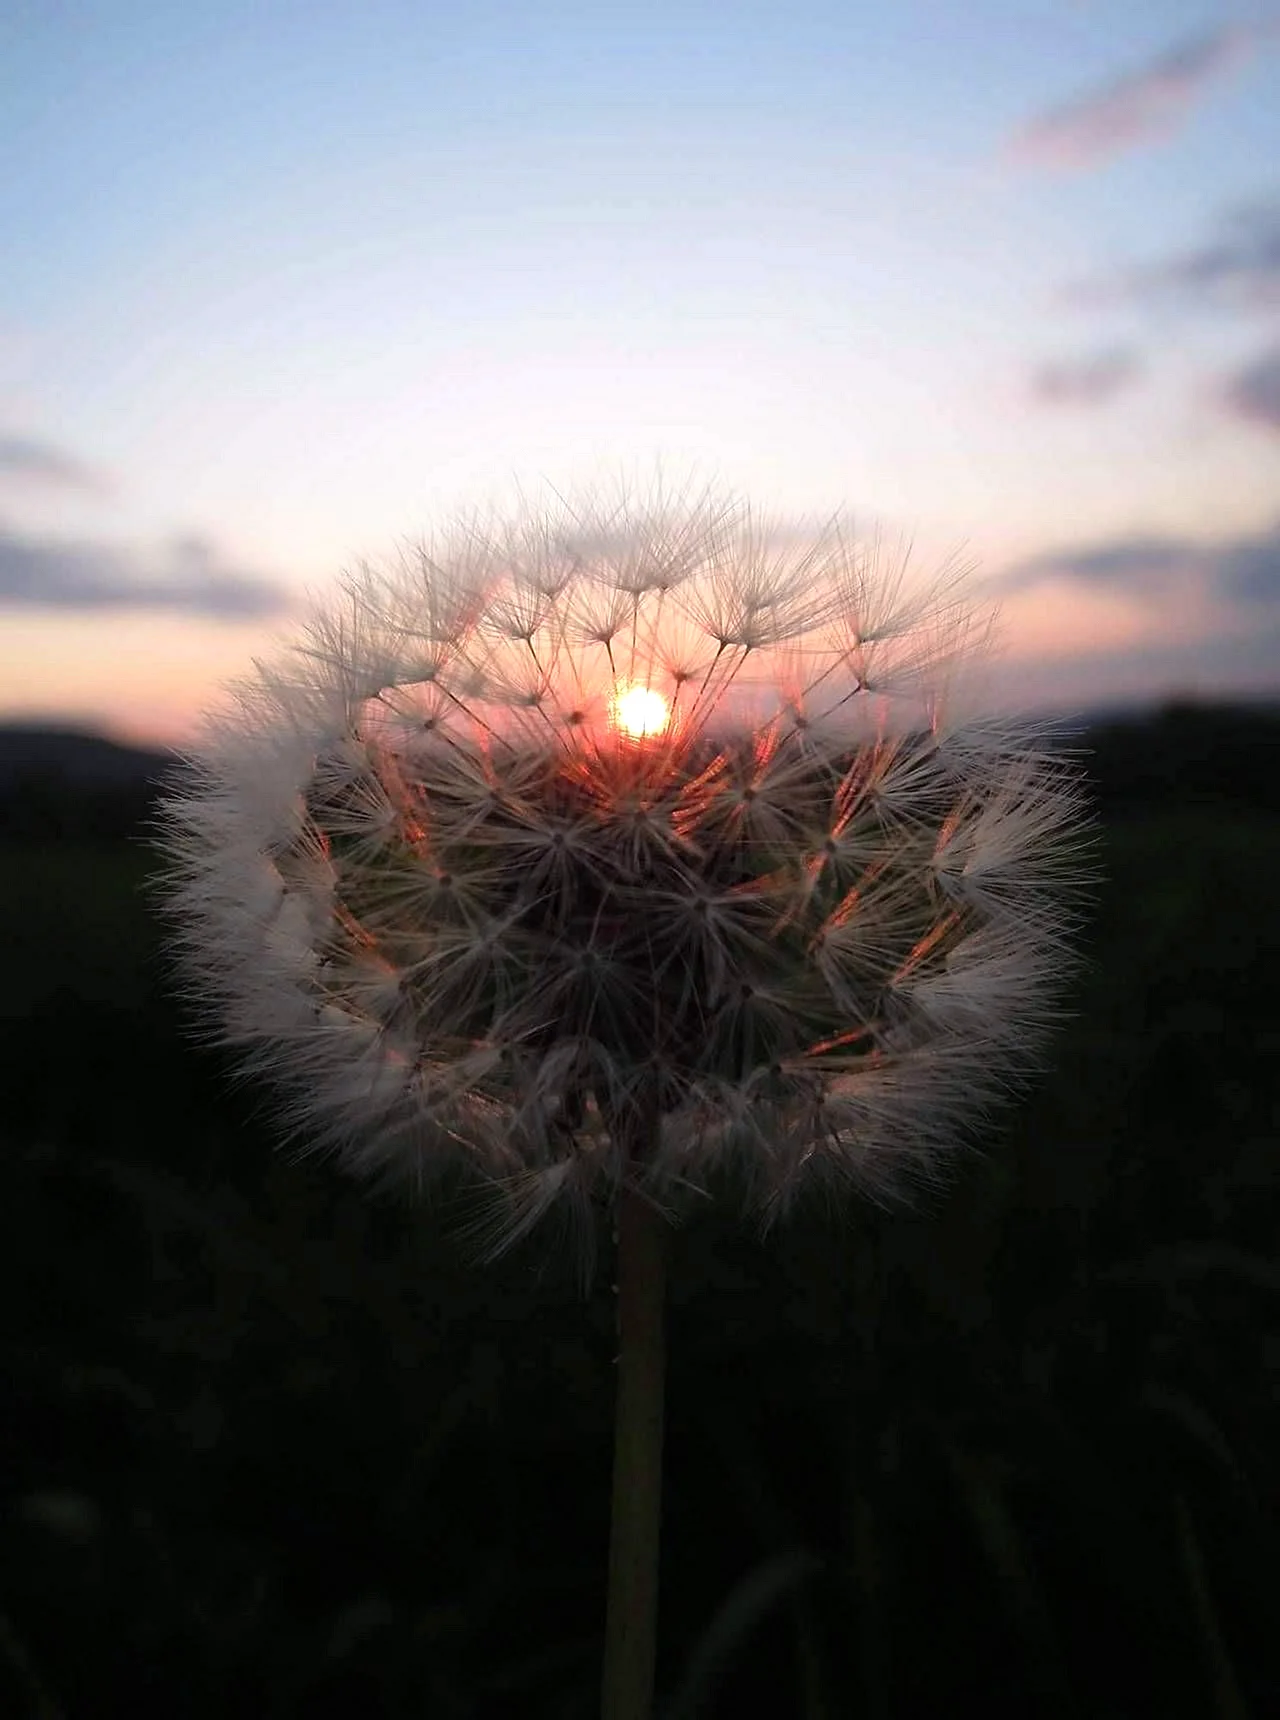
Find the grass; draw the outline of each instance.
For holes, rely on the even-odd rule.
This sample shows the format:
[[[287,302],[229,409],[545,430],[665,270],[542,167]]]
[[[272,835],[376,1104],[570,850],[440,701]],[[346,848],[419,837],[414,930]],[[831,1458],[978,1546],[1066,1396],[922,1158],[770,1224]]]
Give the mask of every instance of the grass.
[[[659,1680],[671,1717],[759,1714],[808,1720],[950,1714],[973,1702],[990,1715],[1259,1717],[1274,1708],[1280,1665],[1269,1602],[1277,1554],[1277,1404],[1265,1381],[1276,1358],[1280,820],[1220,806],[1111,818],[1090,959],[1050,1074],[998,1124],[933,1213],[809,1215],[764,1247],[712,1213],[679,1235],[671,1266],[667,1478]],[[590,1717],[596,1700],[607,1529],[614,1312],[605,1280],[584,1305],[571,1275],[533,1243],[482,1272],[450,1240],[449,1216],[365,1200],[322,1163],[279,1159],[255,1099],[182,1037],[141,886],[151,862],[138,844],[28,844],[0,850],[0,942],[7,953],[1,1308],[0,1710],[80,1716],[151,1710],[184,1714]]]

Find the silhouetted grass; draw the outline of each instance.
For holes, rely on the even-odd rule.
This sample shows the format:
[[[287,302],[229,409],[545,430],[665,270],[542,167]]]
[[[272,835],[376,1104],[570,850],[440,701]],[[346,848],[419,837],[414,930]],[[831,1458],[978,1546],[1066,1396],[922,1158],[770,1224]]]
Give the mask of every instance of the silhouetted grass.
[[[1141,791],[1140,746],[1129,742],[1130,791],[1108,789],[1104,888],[1090,936],[1091,961],[1048,1076],[1003,1118],[932,1213],[811,1213],[765,1246],[710,1213],[679,1235],[673,1265],[660,1681],[674,1719],[752,1714],[819,1720],[984,1713],[1112,1719],[1268,1715],[1280,1694],[1274,1615],[1280,1420],[1267,1369],[1276,1362],[1280,818],[1242,790],[1180,804],[1176,777]],[[4,1057],[0,1466],[0,1712],[289,1716],[590,1717],[596,1700],[606,1550],[613,1335],[607,1272],[587,1304],[539,1238],[494,1268],[476,1269],[449,1235],[453,1215],[371,1201],[324,1165],[278,1158],[257,1092],[232,1086],[219,1059],[190,1045],[163,979],[159,934],[140,888],[152,863],[142,843],[30,829],[0,849]]]

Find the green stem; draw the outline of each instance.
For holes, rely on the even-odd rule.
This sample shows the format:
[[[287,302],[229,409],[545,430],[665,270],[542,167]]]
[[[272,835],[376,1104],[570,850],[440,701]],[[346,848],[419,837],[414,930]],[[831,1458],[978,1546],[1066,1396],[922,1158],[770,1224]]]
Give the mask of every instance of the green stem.
[[[618,1211],[618,1308],[619,1346],[609,1568],[602,1695],[602,1720],[650,1720],[654,1678],[660,1521],[664,1383],[664,1302],[667,1223],[651,1203],[631,1188],[623,1188]]]

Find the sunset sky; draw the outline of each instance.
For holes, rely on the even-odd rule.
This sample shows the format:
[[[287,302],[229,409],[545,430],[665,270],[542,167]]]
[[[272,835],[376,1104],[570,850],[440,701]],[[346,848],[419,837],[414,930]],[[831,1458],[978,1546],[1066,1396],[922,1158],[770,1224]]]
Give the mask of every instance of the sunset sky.
[[[77,721],[129,738],[172,740],[344,565],[383,555],[462,505],[654,468],[713,476],[788,514],[851,512],[914,535],[925,558],[960,550],[1002,605],[1007,700],[1065,710],[1182,694],[1280,693],[1280,11],[1175,0],[740,4],[361,1],[9,0],[0,20],[0,720]]]

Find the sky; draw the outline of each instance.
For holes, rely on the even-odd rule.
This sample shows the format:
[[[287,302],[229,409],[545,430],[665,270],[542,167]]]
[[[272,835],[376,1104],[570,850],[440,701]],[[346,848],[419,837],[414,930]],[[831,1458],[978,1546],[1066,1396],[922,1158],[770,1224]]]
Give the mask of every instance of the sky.
[[[0,720],[81,723],[124,738],[181,743],[224,684],[287,634],[305,600],[465,507],[655,470],[715,479],[790,518],[849,513],[914,540],[918,559],[960,555],[1001,614],[1001,701],[1063,712],[1176,697],[1280,696],[1280,10],[1196,0],[966,0],[585,3],[286,0],[7,0],[0,31]]]

